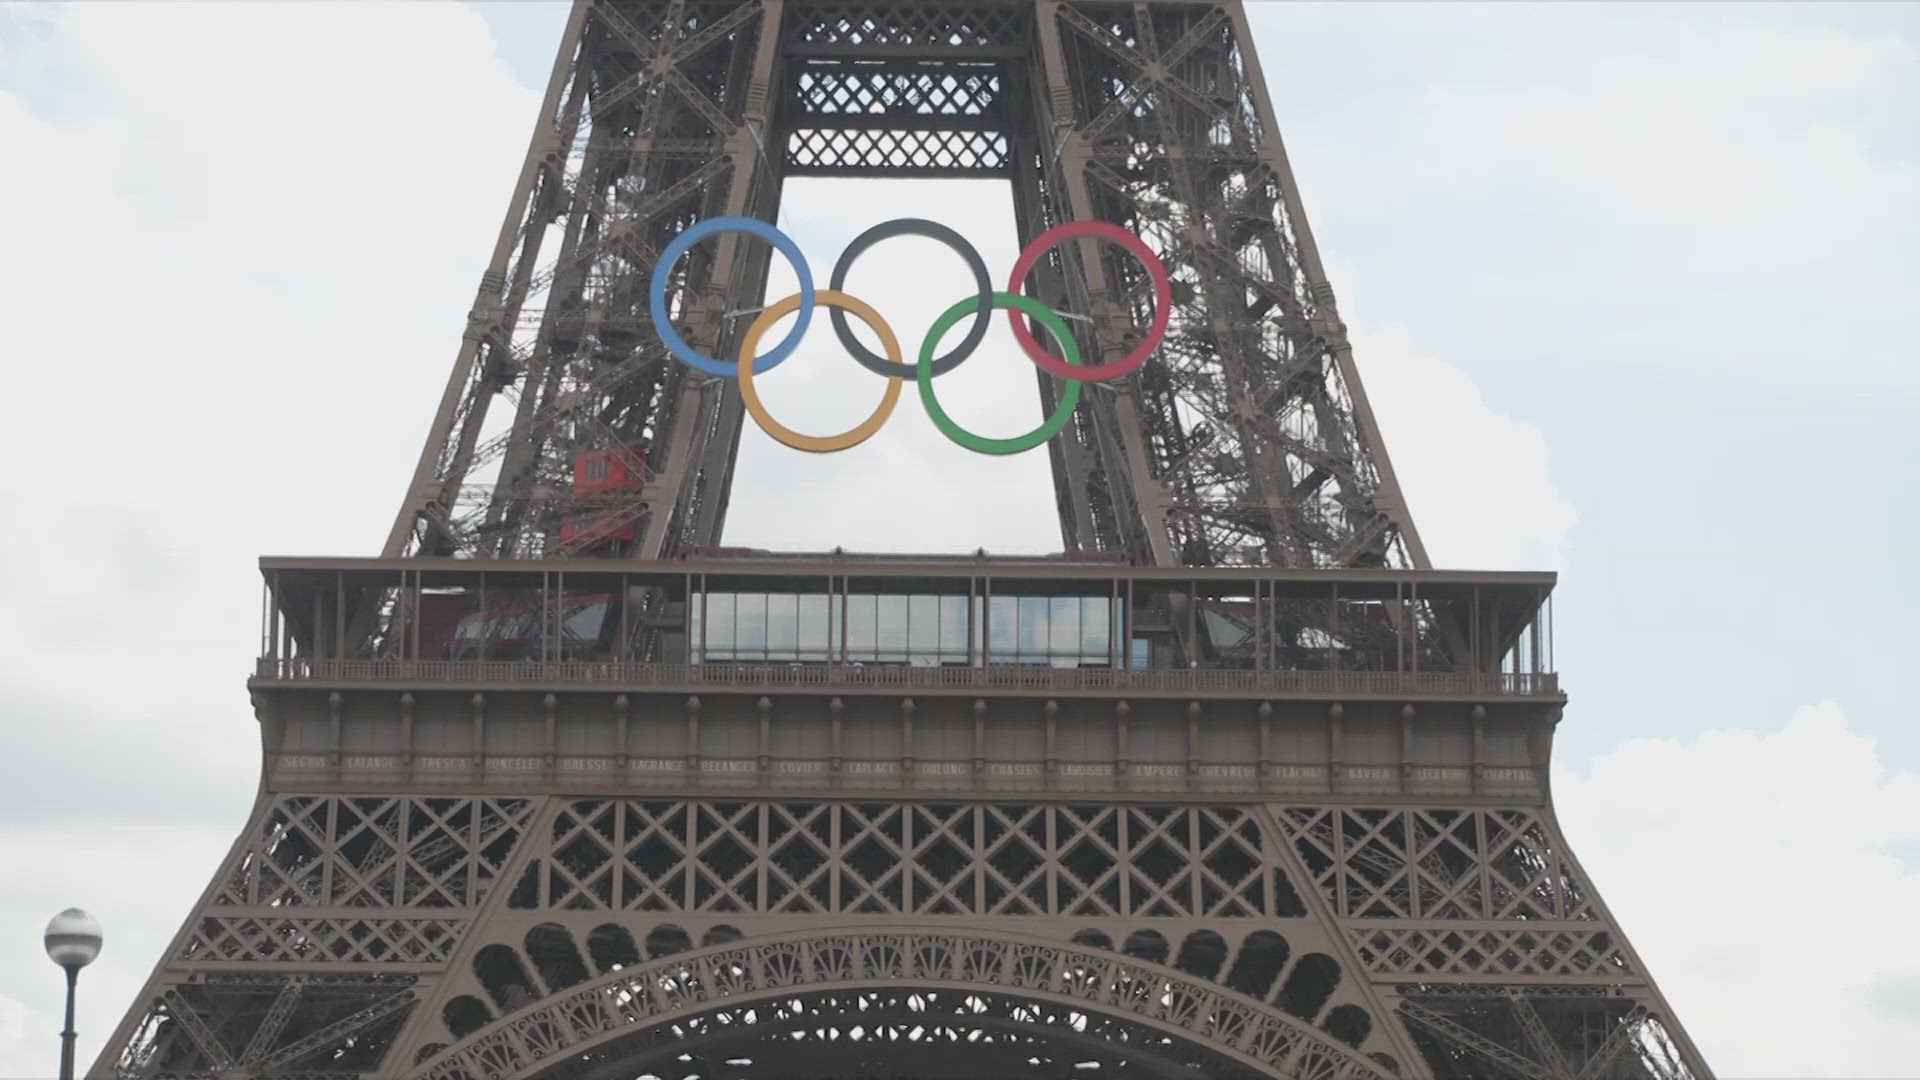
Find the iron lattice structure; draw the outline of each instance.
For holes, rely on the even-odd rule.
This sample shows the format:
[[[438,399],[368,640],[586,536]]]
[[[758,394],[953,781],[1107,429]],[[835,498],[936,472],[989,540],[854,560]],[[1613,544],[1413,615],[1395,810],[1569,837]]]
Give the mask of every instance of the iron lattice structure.
[[[524,557],[577,554],[631,524],[633,553],[650,558],[719,544],[743,416],[737,390],[674,362],[653,333],[646,293],[657,253],[691,223],[726,213],[775,220],[785,176],[996,177],[1012,181],[1023,239],[1072,218],[1117,222],[1145,237],[1172,271],[1175,293],[1168,338],[1146,370],[1091,394],[1051,450],[1062,531],[1068,549],[1123,552],[1155,565],[1402,566],[1426,564],[1355,371],[1237,3],[840,3],[680,0],[580,5],[569,24],[544,112],[442,404],[386,552]],[[1033,275],[1032,287],[1058,309],[1088,314],[1081,355],[1110,358],[1125,352],[1152,310],[1143,270],[1123,252],[1086,241],[1062,249]],[[709,355],[731,356],[765,285],[770,249],[732,235],[700,248],[675,269],[669,306],[686,338]],[[563,537],[560,523],[584,505],[570,490],[575,457],[592,449],[633,454],[645,486],[589,500],[602,527]]]
[[[1240,4],[1213,2],[599,0],[574,6],[531,150],[406,503],[381,559],[267,559],[262,656],[250,687],[263,741],[263,785],[250,819],[90,1076],[158,1080],[979,1080],[1708,1080],[1706,1067],[1564,841],[1545,780],[1564,697],[1551,667],[1549,575],[1428,569],[1360,386],[1278,137]],[[1083,217],[1125,224],[1158,251],[1176,282],[1167,341],[1140,373],[1089,392],[1051,453],[1067,557],[729,556],[717,552],[743,413],[736,390],[671,361],[657,343],[644,296],[657,252],[690,223],[724,213],[772,218],[786,175],[1006,177],[1023,237]],[[1040,264],[1029,286],[1057,310],[1085,313],[1083,356],[1124,354],[1150,303],[1138,267],[1117,252],[1071,243]],[[768,252],[731,235],[694,249],[670,278],[670,309],[685,338],[710,355],[728,354],[764,290]],[[640,483],[578,491],[582,455],[597,455]]]

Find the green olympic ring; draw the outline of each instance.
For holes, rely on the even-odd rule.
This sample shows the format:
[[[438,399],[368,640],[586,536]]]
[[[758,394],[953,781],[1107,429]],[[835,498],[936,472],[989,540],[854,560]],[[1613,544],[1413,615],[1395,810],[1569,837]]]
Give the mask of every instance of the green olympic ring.
[[[980,306],[979,296],[967,296],[936,318],[921,346],[918,364],[914,370],[923,407],[937,429],[955,444],[981,454],[1006,455],[1021,453],[1043,444],[1062,429],[1078,404],[1083,383],[1078,380],[1064,380],[1068,386],[1052,413],[1040,425],[1024,435],[1007,438],[991,438],[966,430],[952,419],[937,400],[932,374],[934,353],[946,334],[960,319],[975,312]],[[991,293],[993,310],[1013,308],[1036,319],[1059,345],[1067,363],[1078,365],[1081,359],[1073,335],[1059,315],[1036,299],[1020,294],[998,291]]]

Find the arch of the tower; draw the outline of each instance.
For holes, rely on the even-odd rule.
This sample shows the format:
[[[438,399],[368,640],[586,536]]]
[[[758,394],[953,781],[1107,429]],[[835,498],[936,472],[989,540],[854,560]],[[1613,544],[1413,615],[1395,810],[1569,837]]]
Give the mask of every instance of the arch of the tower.
[[[447,1046],[422,1047],[413,1080],[646,1080],[887,1077],[1122,1078],[1133,1080],[1250,1080],[1279,1077],[1321,1080],[1389,1080],[1393,1064],[1365,1056],[1283,1011],[1170,968],[1093,948],[1009,935],[939,929],[822,931],[734,941],[630,965],[535,1001]]]

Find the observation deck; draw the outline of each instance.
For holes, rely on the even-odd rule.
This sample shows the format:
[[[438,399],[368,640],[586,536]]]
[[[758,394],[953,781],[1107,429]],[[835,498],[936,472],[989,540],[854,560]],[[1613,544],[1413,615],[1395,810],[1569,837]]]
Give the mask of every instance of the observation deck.
[[[264,558],[263,650],[253,680],[271,786],[445,784],[451,788],[870,790],[1434,794],[1541,796],[1552,727],[1564,700],[1551,666],[1550,573],[1449,571],[1142,568],[1089,559],[698,553],[669,561]]]

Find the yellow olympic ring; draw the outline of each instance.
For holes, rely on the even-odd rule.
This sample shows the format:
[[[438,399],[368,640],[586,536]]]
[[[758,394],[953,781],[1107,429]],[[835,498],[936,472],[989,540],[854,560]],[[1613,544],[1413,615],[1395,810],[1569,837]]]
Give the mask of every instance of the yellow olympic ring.
[[[867,419],[848,431],[832,436],[809,436],[789,429],[771,417],[763,407],[753,383],[755,355],[763,335],[782,317],[798,309],[803,295],[797,293],[766,308],[747,329],[738,352],[738,384],[746,410],[764,432],[787,447],[813,453],[831,453],[857,446],[879,431],[886,422],[900,397],[903,381],[900,376],[889,377],[881,403]],[[902,360],[901,349],[888,323],[869,305],[838,290],[816,289],[814,294],[817,304],[844,310],[863,320],[879,337],[887,360],[899,365]]]

